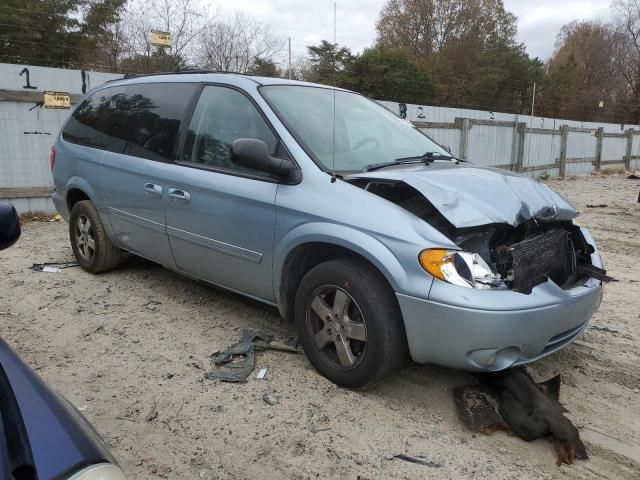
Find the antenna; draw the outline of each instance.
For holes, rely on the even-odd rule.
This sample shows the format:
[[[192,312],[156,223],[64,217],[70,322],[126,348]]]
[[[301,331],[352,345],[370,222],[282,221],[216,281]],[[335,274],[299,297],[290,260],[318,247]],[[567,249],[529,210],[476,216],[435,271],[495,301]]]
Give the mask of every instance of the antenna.
[[[332,164],[331,183],[334,183],[336,180],[335,167],[335,148],[336,126],[336,57],[336,50],[337,46],[336,35],[336,27],[337,19],[336,21],[337,2],[334,2],[334,27],[333,31],[334,35],[333,42],[334,45],[333,50],[333,121],[332,144]]]

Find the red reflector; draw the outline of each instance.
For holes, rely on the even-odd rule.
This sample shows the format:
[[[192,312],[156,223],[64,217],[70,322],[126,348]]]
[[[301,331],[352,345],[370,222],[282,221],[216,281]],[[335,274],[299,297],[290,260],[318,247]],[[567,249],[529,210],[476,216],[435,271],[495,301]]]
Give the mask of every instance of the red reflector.
[[[51,147],[50,160],[50,166],[51,170],[53,169],[55,165],[56,155],[56,150],[55,146],[53,146]]]

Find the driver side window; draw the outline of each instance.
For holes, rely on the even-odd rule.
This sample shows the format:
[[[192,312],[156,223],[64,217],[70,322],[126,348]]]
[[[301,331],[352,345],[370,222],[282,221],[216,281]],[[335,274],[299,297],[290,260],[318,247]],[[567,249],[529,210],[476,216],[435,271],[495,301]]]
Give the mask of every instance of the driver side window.
[[[191,119],[184,150],[182,160],[198,164],[255,175],[268,176],[267,174],[242,167],[232,162],[230,152],[233,141],[239,138],[250,138],[264,141],[272,155],[276,154],[277,139],[263,118],[249,99],[241,93],[231,88],[216,86],[205,86],[201,94]]]

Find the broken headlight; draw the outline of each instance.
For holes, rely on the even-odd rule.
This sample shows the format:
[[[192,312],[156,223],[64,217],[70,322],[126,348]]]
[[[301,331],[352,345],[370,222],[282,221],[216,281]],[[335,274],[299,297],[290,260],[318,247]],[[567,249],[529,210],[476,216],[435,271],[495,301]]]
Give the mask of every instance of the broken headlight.
[[[460,251],[454,251],[442,249],[429,249],[421,252],[419,256],[420,265],[434,277],[452,284],[465,287],[481,289],[502,289],[507,288],[500,275],[494,273],[481,256],[475,253]]]

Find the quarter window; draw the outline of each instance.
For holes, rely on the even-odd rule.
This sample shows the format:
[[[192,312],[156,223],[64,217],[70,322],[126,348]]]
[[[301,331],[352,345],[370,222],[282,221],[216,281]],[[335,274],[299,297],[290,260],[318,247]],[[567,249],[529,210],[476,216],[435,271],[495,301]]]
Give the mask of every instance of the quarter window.
[[[180,124],[186,114],[186,110],[196,88],[196,84],[186,83],[142,83],[128,86],[125,94],[120,96],[117,101],[117,107],[113,113],[112,125],[110,134],[113,138],[108,150],[148,159],[162,161],[169,161],[175,159],[175,150]]]
[[[96,92],[84,100],[75,110],[65,126],[62,135],[65,140],[74,143],[100,148],[106,148],[109,142],[109,135],[110,118],[114,110],[117,96],[123,92],[125,88],[119,88],[106,88]]]
[[[236,90],[230,88],[214,86],[205,86],[195,108],[189,127],[182,160],[212,167],[264,176],[269,175],[239,166],[231,161],[230,148],[233,141],[239,138],[250,138],[264,141],[272,155],[276,154],[278,140],[256,108],[246,96]]]

